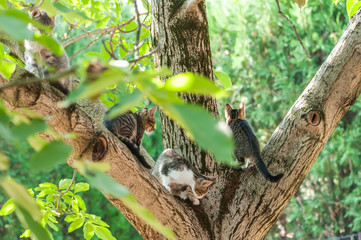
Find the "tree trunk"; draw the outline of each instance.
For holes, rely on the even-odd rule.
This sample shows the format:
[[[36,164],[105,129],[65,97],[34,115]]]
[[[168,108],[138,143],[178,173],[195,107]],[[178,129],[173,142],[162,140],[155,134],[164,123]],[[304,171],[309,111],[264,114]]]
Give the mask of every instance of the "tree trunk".
[[[286,175],[277,183],[267,183],[254,167],[244,171],[236,171],[214,163],[213,158],[197,148],[186,137],[185,133],[162,114],[162,128],[165,147],[173,147],[190,160],[203,172],[217,176],[217,184],[211,187],[208,195],[196,206],[172,196],[160,185],[156,179],[137,162],[127,148],[76,104],[66,109],[57,109],[57,102],[62,98],[46,83],[12,87],[2,91],[0,95],[8,108],[22,113],[22,107],[26,107],[32,111],[48,116],[48,123],[58,134],[73,131],[77,134],[77,139],[67,139],[66,142],[74,148],[68,163],[73,166],[73,159],[93,159],[93,148],[100,136],[105,140],[108,149],[101,161],[111,164],[111,168],[108,173],[121,184],[128,187],[140,204],[149,209],[154,216],[165,225],[173,229],[177,239],[264,239],[272,226],[277,220],[288,203],[299,187],[338,123],[360,94],[361,88],[361,53],[359,41],[361,37],[361,15],[359,11],[351,20],[347,29],[323,65],[273,134],[263,151],[263,158],[271,173],[276,174],[282,172]],[[160,46],[160,51],[156,58],[157,66],[169,66],[175,73],[193,71],[213,78],[204,1],[161,0],[152,2],[152,32],[155,46]],[[145,239],[159,239],[160,235],[141,220],[118,199],[106,196],[128,219]],[[217,106],[214,98],[184,95],[185,100],[200,103],[217,116]],[[0,84],[6,84],[6,80],[0,77]]]

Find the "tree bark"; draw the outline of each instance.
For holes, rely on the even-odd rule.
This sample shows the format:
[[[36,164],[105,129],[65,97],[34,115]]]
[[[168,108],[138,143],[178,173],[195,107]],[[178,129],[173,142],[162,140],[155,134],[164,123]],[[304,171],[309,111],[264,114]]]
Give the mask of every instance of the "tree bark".
[[[73,166],[74,159],[92,160],[92,151],[99,136],[104,138],[108,146],[108,150],[101,161],[111,164],[108,174],[121,184],[128,187],[140,204],[148,209],[161,222],[172,229],[178,239],[264,239],[272,226],[277,220],[288,203],[299,187],[338,123],[359,96],[361,89],[361,51],[359,39],[361,39],[361,12],[359,11],[351,20],[347,29],[323,65],[272,135],[263,151],[263,158],[271,173],[276,174],[282,172],[286,175],[277,183],[267,183],[254,167],[244,171],[235,171],[227,167],[216,164],[210,156],[199,149],[187,139],[184,131],[162,116],[162,127],[165,147],[173,147],[193,162],[198,169],[205,173],[210,173],[217,176],[217,184],[211,188],[209,194],[201,201],[201,205],[196,206],[172,196],[160,185],[154,177],[141,166],[126,147],[80,107],[75,104],[66,109],[58,109],[57,102],[62,99],[58,92],[45,83],[11,87],[0,92],[1,97],[9,109],[23,113],[23,106],[47,117],[48,124],[58,133],[73,132],[77,134],[77,139],[65,139],[74,149],[68,163]],[[160,47],[160,51],[156,58],[156,66],[169,66],[176,73],[188,71],[196,72],[213,78],[204,1],[194,1],[162,0],[152,2],[154,44]],[[160,235],[141,220],[118,199],[106,196],[128,219],[145,239],[161,239]],[[214,98],[183,95],[184,99],[201,104],[216,115],[218,110]],[[4,84],[8,81],[0,77],[0,84]]]

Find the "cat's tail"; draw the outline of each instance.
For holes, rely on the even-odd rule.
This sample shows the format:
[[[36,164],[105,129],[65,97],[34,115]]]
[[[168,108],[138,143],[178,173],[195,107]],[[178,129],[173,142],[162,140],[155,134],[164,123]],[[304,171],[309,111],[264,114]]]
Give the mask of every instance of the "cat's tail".
[[[259,154],[256,154],[254,161],[255,165],[258,170],[263,176],[267,181],[273,182],[277,182],[283,177],[283,173],[273,176],[268,170],[261,157]]]
[[[125,144],[134,156],[136,156],[136,157],[143,166],[148,169],[151,169],[151,167],[146,160],[142,154],[141,156],[140,149],[136,144],[132,142],[127,138],[123,136],[117,136],[117,138]]]

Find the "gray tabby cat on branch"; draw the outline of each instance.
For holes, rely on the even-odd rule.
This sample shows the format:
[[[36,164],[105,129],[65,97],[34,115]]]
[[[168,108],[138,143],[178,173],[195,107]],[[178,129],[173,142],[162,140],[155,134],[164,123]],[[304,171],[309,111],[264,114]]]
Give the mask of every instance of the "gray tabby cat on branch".
[[[155,129],[155,125],[156,121],[154,116],[157,109],[157,106],[153,107],[148,110],[148,108],[144,108],[134,113],[130,111],[119,116],[113,119],[108,119],[108,113],[117,105],[115,105],[107,111],[103,119],[103,125],[128,147],[134,156],[135,155],[142,165],[147,168],[151,170],[151,166],[147,162],[145,158],[141,155],[140,150],[140,146],[145,132],[148,134],[153,132]]]
[[[154,168],[152,173],[162,184],[169,192],[175,196],[178,196],[184,200],[188,198],[192,201],[194,205],[199,205],[199,199],[203,198],[208,191],[208,187],[214,183],[216,179],[215,177],[202,175],[189,161],[182,157],[177,154],[174,149],[166,149],[159,157]]]
[[[245,111],[245,107],[243,103],[241,103],[239,109],[234,109],[228,104],[226,104],[225,109],[226,124],[230,126],[234,136],[235,150],[234,154],[241,166],[245,163],[245,158],[249,158],[255,165],[258,170],[263,176],[267,181],[273,182],[277,182],[283,177],[282,173],[275,176],[271,175],[263,161],[261,157],[260,149],[258,140],[252,128],[246,119]]]
[[[51,73],[57,73],[65,71],[70,68],[69,60],[67,55],[65,52],[59,56],[56,55],[50,50],[36,42],[28,40],[25,40],[24,43],[25,47],[25,51],[24,55],[25,59],[25,66],[26,70],[32,73],[36,76],[40,78],[45,78]],[[55,26],[55,21],[54,17],[50,18],[46,12],[42,10],[35,9],[31,13],[31,17],[43,25],[48,26],[53,30]],[[55,82],[51,82],[50,84],[62,92],[67,95],[70,91],[72,78],[68,76],[62,78]],[[41,31],[30,23],[27,28],[34,32]]]

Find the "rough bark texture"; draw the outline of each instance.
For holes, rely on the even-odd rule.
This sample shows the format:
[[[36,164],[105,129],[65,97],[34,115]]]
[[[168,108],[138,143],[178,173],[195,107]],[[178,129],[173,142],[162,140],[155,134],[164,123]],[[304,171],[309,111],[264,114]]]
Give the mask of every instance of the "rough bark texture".
[[[284,176],[279,183],[272,184],[265,181],[253,167],[245,171],[234,171],[226,167],[215,164],[213,159],[190,143],[183,131],[163,115],[162,121],[165,146],[176,148],[204,172],[209,172],[217,176],[217,183],[199,206],[192,206],[190,202],[185,202],[173,197],[158,183],[156,179],[137,162],[127,148],[76,104],[66,109],[57,109],[57,103],[62,97],[46,83],[10,88],[0,92],[1,97],[9,109],[22,112],[22,107],[26,107],[33,111],[47,116],[49,125],[59,133],[74,131],[78,138],[65,140],[73,147],[73,152],[68,162],[71,166],[74,159],[92,159],[93,147],[100,135],[104,138],[109,148],[102,161],[112,164],[108,174],[128,188],[140,203],[151,211],[154,216],[167,226],[172,228],[178,239],[264,239],[269,231],[301,184],[325,144],[338,123],[360,94],[361,88],[361,52],[360,48],[361,30],[361,15],[360,10],[353,19],[332,52],[308,86],[271,137],[263,152],[264,161],[273,174],[284,172]],[[197,72],[212,78],[212,69],[204,1],[161,0],[152,2],[154,44],[160,47],[160,51],[156,58],[157,66],[169,66],[176,73],[188,71]],[[127,218],[145,239],[163,239],[159,234],[143,222],[119,200],[106,196]],[[215,99],[184,95],[185,99],[202,104],[217,116],[217,108]],[[90,105],[85,103],[87,112],[91,115],[95,114]],[[0,77],[0,84],[6,84],[6,80]]]

